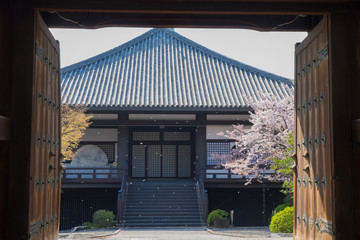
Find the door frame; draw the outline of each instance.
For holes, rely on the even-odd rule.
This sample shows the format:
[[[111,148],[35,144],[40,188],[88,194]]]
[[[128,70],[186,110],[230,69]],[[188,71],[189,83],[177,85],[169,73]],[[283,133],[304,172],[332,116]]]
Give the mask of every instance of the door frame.
[[[28,212],[28,193],[25,188],[28,183],[29,143],[31,139],[31,98],[33,71],[34,35],[34,16],[38,11],[107,12],[112,13],[121,11],[129,14],[129,19],[137,13],[151,12],[160,15],[167,15],[162,22],[162,26],[167,23],[169,27],[187,26],[192,27],[202,27],[195,21],[191,23],[181,21],[170,23],[169,19],[176,18],[180,15],[185,16],[190,20],[196,20],[198,16],[191,10],[193,5],[205,7],[199,12],[208,16],[206,27],[236,27],[245,28],[238,22],[233,23],[223,22],[218,13],[232,10],[223,6],[223,2],[217,1],[206,4],[200,1],[165,1],[165,4],[147,3],[136,1],[121,2],[106,0],[101,2],[93,1],[91,3],[67,1],[34,1],[30,3],[9,0],[5,3],[1,3],[1,26],[6,26],[5,30],[0,27],[4,41],[0,43],[0,48],[6,52],[0,58],[4,64],[0,67],[5,73],[1,81],[4,85],[7,98],[0,101],[1,114],[11,118],[11,133],[10,148],[1,151],[5,154],[5,171],[9,176],[7,184],[8,188],[7,194],[1,195],[1,205],[6,206],[7,214],[1,215],[0,221],[6,224],[0,226],[0,236],[6,236],[6,239],[22,239],[26,236],[29,225],[26,219]],[[227,1],[244,8],[233,12],[234,15],[247,15],[250,24],[254,15],[285,15],[289,14],[310,15],[328,15],[330,20],[329,29],[329,52],[331,91],[334,100],[331,105],[334,133],[330,138],[334,140],[335,195],[334,200],[337,225],[336,239],[356,239],[360,237],[355,224],[360,222],[360,210],[354,199],[360,199],[359,190],[360,183],[356,175],[360,168],[358,162],[359,150],[359,141],[353,140],[351,124],[352,120],[360,118],[360,107],[356,102],[360,86],[359,82],[360,74],[357,70],[360,65],[357,58],[360,51],[358,43],[360,39],[359,25],[360,21],[358,14],[360,10],[359,3],[349,0],[280,1],[276,0],[257,1],[243,0]],[[156,26],[161,25],[141,17],[137,22],[127,23],[127,26]]]
[[[191,168],[190,179],[194,176],[195,165],[196,161],[195,154],[196,143],[195,138],[195,127],[174,127],[171,126],[167,127],[129,127],[129,151],[128,149],[129,155],[129,162],[128,173],[131,178],[153,178],[151,177],[147,177],[147,173],[146,169],[147,165],[147,149],[145,149],[145,177],[132,177],[132,145],[140,145],[140,142],[146,145],[161,145],[159,146],[168,145],[176,145],[176,177],[172,178],[183,178],[178,176],[178,145],[190,145],[191,147],[191,161]],[[160,132],[160,141],[133,141],[133,132],[140,132],[138,131],[145,132]],[[190,132],[190,141],[164,141],[163,137],[165,137],[163,133],[168,131],[171,132]],[[161,159],[161,177],[158,178],[162,178],[162,157]],[[137,143],[139,144],[132,144]],[[171,178],[173,177],[168,177]]]

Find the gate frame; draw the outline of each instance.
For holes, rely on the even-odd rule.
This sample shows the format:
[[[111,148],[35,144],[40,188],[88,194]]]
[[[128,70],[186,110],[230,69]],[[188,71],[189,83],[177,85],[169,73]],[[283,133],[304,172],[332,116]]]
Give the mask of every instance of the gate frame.
[[[360,199],[360,179],[355,177],[360,169],[360,147],[355,130],[359,128],[359,124],[354,122],[353,130],[351,125],[353,120],[360,119],[360,104],[355,104],[358,100],[358,93],[360,89],[360,74],[357,70],[360,66],[359,58],[360,54],[360,16],[356,13],[360,12],[360,4],[350,0],[323,0],[307,1],[265,0],[261,2],[246,0],[237,0],[239,5],[243,4],[245,8],[239,15],[248,15],[265,14],[276,15],[299,14],[325,14],[329,16],[329,60],[332,101],[330,111],[333,124],[331,139],[333,143],[334,172],[334,190],[335,218],[337,223],[335,239],[360,239],[360,234],[355,227],[360,224],[360,207],[356,204]],[[11,118],[11,134],[10,147],[1,152],[7,157],[3,161],[8,164],[8,195],[2,194],[0,210],[6,205],[7,214],[1,214],[1,222],[6,224],[0,226],[0,237],[5,236],[6,239],[26,239],[29,225],[28,220],[28,183],[31,131],[31,110],[33,67],[34,63],[34,36],[35,16],[38,11],[71,11],[80,12],[90,10],[97,12],[114,12],[119,11],[125,6],[134,6],[133,11],[127,10],[130,15],[147,8],[158,14],[164,13],[164,9],[156,9],[154,2],[139,1],[131,1],[124,3],[117,1],[93,1],[89,3],[85,1],[44,1],[36,0],[30,3],[9,0],[2,4],[0,30],[5,36],[0,43],[0,50],[5,53],[0,58],[2,64],[0,68],[5,77],[1,81],[1,86],[5,86],[5,95],[0,100],[0,114]],[[191,9],[192,5],[196,5],[195,1],[183,2],[188,8],[181,8],[178,1],[164,0],[166,4],[158,6],[165,8],[174,5],[167,20],[177,17],[175,13],[186,15],[185,9]],[[207,26],[221,26],[221,19],[217,18],[217,11],[224,11],[221,2],[214,2],[212,10],[202,2],[198,2],[206,8],[205,12],[211,17]],[[153,23],[149,24],[144,20],[139,20],[136,26],[158,26]],[[196,27],[194,23],[189,23],[189,27]],[[185,26],[174,24],[171,27]]]

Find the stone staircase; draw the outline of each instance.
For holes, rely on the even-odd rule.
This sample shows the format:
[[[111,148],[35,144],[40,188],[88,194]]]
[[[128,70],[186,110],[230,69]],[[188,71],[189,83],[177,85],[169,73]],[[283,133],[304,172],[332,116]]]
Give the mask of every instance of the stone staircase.
[[[202,225],[197,195],[196,185],[193,180],[130,180],[128,182],[128,186],[125,204],[124,219],[124,227],[179,227],[200,226]]]

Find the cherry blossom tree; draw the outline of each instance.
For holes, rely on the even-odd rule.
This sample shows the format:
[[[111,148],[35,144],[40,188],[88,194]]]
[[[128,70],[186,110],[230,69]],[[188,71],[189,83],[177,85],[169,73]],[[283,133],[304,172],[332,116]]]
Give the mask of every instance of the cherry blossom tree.
[[[219,160],[219,164],[232,171],[233,173],[241,175],[247,178],[247,185],[254,179],[261,180],[265,178],[274,181],[280,181],[292,185],[287,181],[292,181],[291,165],[293,164],[291,156],[293,152],[294,111],[294,97],[293,92],[288,96],[280,98],[269,95],[261,95],[256,99],[247,97],[247,101],[253,110],[249,112],[251,125],[234,125],[234,130],[218,134],[230,139],[235,140],[235,146],[228,155],[220,155],[214,154],[213,158]],[[264,170],[274,169],[276,174],[268,175],[264,174]]]

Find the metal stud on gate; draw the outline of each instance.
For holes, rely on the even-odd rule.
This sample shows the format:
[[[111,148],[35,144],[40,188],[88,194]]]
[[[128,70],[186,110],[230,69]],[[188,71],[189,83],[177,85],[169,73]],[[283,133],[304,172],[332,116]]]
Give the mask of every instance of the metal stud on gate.
[[[304,149],[306,149],[307,145],[307,141],[305,136],[302,143]]]
[[[305,175],[304,174],[303,181],[304,188],[306,188],[307,183],[307,179]]]
[[[299,139],[297,145],[300,151],[301,148],[301,144]]]
[[[302,106],[303,110],[304,114],[306,112],[306,108],[307,104],[305,99]]]
[[[320,233],[326,233],[332,235],[333,235],[333,231],[332,222],[326,221],[325,219],[321,218],[320,217],[323,226],[320,231]]]
[[[301,105],[299,104],[297,108],[298,115],[302,114],[301,113]]]
[[[310,135],[308,142],[309,149],[311,150],[312,146],[312,138]]]
[[[317,190],[319,190],[320,180],[319,175],[316,175],[316,177],[315,182],[314,180]]]
[[[312,61],[313,67],[316,68],[317,66],[317,61],[316,56],[315,56]]]
[[[42,138],[42,145],[44,146],[46,142],[46,139],[44,135]]]
[[[325,147],[326,143],[326,137],[325,132],[322,132],[321,138],[322,146]]]
[[[324,91],[322,91],[320,96],[320,100],[323,105],[325,100],[325,95]]]
[[[307,65],[307,71],[310,72],[311,70],[311,61],[310,59]]]
[[[36,139],[36,145],[38,148],[39,143],[40,145],[41,139],[41,138],[39,134],[37,132]]]
[[[301,177],[299,175],[297,179],[298,186],[300,189],[301,185]]]
[[[319,97],[315,94],[313,102],[314,102],[314,107],[316,108],[318,105],[318,100],[319,102],[318,98]]]
[[[301,217],[299,212],[296,218],[297,218],[297,221],[299,225],[301,222]]]
[[[307,218],[305,212],[302,219],[303,221],[305,227],[307,223]]]
[[[51,185],[53,188],[55,184],[55,180],[53,176],[51,178]]]
[[[36,176],[34,183],[35,187],[35,191],[39,190],[38,189],[38,187],[40,183],[38,178]]]
[[[313,180],[311,176],[309,178],[309,184],[311,190],[313,185]]]
[[[309,220],[308,220],[311,231],[312,230],[314,223],[312,216],[309,216]]]
[[[324,175],[321,182],[323,186],[323,190],[325,191],[326,190],[327,180],[326,182],[326,178]]]
[[[309,111],[311,111],[312,103],[312,99],[310,96],[308,102],[308,107]]]
[[[41,179],[41,187],[43,190],[45,183],[44,177],[43,176]]]
[[[316,149],[318,146],[319,141],[317,133],[314,138],[314,143]]]
[[[318,231],[319,233],[320,227],[320,222],[318,216],[315,221],[316,231]]]
[[[39,89],[38,94],[38,104],[40,104],[41,103],[42,95]]]

